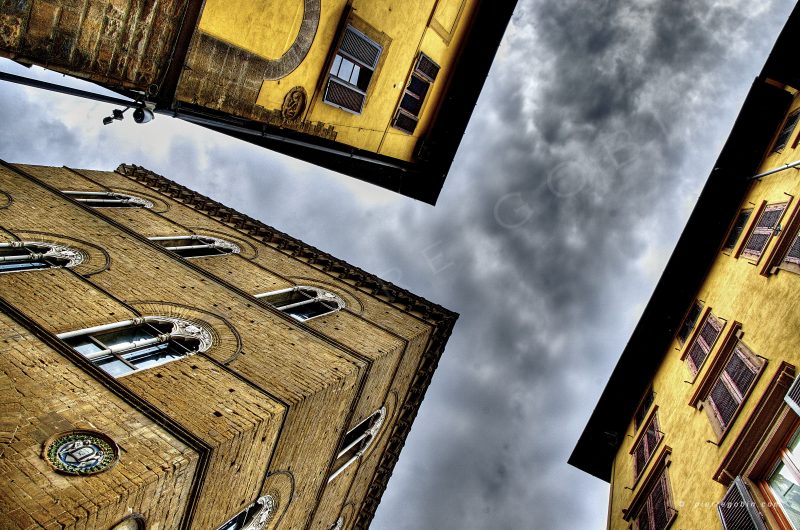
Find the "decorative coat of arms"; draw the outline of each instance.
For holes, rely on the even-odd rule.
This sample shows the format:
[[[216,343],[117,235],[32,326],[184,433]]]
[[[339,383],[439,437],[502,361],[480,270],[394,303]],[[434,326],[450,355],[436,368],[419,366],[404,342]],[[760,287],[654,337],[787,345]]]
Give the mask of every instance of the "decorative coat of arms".
[[[289,91],[285,96],[281,110],[282,117],[287,120],[292,121],[299,119],[305,109],[307,98],[306,90],[301,86],[296,86]]]
[[[102,472],[112,467],[118,459],[118,449],[116,443],[110,438],[100,433],[92,431],[71,431],[53,436],[45,445],[44,456],[55,469],[65,473],[79,475],[88,475]]]

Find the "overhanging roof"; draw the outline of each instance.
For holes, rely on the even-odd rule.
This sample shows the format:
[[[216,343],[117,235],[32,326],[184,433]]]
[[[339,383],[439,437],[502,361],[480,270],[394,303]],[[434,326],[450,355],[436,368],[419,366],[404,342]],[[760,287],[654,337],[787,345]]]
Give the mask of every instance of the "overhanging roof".
[[[800,45],[800,7],[795,7],[760,75],[754,82],[732,131],[715,165],[659,282],[644,312],[618,362],[568,462],[576,467],[608,482],[611,478],[612,463],[637,406],[669,349],[678,327],[718,254],[724,238],[749,188],[747,178],[755,174],[792,100],[791,94],[767,80],[800,88],[800,68],[796,55]]]

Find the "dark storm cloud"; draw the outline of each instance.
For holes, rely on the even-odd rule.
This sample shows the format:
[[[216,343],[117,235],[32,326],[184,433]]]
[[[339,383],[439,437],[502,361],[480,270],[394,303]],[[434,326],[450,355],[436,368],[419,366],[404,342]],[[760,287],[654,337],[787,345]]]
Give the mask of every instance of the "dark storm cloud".
[[[0,158],[113,169],[122,160],[144,165],[462,314],[372,526],[388,530],[579,529],[604,527],[607,491],[603,484],[567,466],[566,461],[661,271],[751,83],[794,3],[789,0],[753,3],[742,0],[521,0],[436,208],[362,188],[345,178],[188,125],[160,118],[143,129],[124,123],[96,132],[97,108],[84,131],[60,124],[43,106],[2,86]]]

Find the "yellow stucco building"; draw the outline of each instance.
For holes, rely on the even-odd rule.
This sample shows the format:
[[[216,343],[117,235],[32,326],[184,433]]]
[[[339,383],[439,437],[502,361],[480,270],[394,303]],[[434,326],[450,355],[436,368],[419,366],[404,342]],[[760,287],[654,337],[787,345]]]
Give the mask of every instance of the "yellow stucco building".
[[[431,203],[437,198],[516,1],[456,0],[167,0],[159,2],[97,0],[36,2],[25,0],[0,4],[0,55],[28,64],[37,64],[99,83],[147,104],[153,111],[175,116],[318,164]]]
[[[572,464],[610,483],[608,528],[617,530],[714,529],[737,530],[800,529],[800,280],[800,83],[800,70],[792,57],[800,39],[800,12],[795,10],[750,94],[658,286],[618,364],[571,457]]]

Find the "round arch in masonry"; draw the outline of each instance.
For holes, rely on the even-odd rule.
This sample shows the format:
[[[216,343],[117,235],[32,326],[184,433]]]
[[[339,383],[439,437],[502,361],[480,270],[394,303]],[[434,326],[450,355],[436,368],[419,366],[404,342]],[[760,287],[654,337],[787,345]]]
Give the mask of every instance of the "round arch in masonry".
[[[53,243],[38,241],[13,241],[0,243],[0,273],[16,272],[54,268],[74,267],[82,263],[87,258],[82,252],[67,246]]]
[[[262,299],[276,308],[299,321],[306,321],[334,313],[346,307],[346,302],[339,296],[322,288],[307,286],[296,286],[289,288],[255,295],[256,298]]]
[[[58,334],[57,337],[65,342],[77,352],[114,377],[122,377],[143,369],[147,369],[180,359],[192,354],[207,351],[213,345],[213,336],[211,330],[203,324],[178,318],[157,316],[147,316]]]

